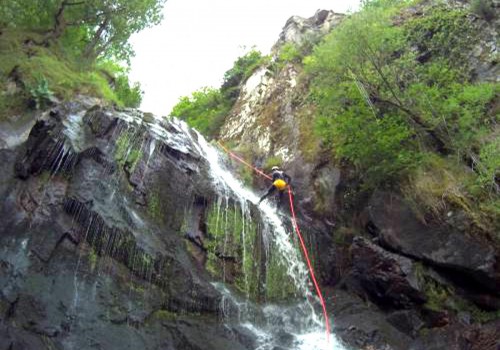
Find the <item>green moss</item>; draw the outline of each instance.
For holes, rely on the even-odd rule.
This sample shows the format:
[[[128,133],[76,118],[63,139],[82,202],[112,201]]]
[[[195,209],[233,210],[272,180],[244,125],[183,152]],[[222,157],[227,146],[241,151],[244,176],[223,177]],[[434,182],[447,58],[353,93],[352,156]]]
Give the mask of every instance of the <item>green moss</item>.
[[[274,166],[279,166],[280,168],[283,164],[283,158],[280,156],[269,156],[264,163],[263,168],[268,171]]]
[[[140,284],[132,281],[130,281],[129,284],[129,288],[133,291],[138,294],[143,294],[147,291],[146,290],[143,285]]]
[[[174,312],[161,309],[163,310],[158,310],[154,312],[152,316],[154,319],[166,321],[172,321],[178,318],[178,314],[177,314]]]
[[[74,96],[76,92],[98,96],[112,102],[118,102],[105,77],[93,70],[64,58],[64,55],[57,51],[57,47],[47,48],[35,45],[28,46],[22,43],[27,41],[34,42],[42,42],[41,37],[37,34],[18,31],[8,31],[3,33],[0,42],[0,75],[5,77],[12,72],[15,67],[23,82],[27,86],[36,86],[41,76],[46,78],[48,86],[59,98],[68,98]]]
[[[451,305],[452,309],[458,312],[466,312],[470,313],[474,322],[485,323],[493,321],[500,319],[500,311],[486,311],[479,308],[472,303],[463,299],[464,298],[455,297]]]
[[[148,195],[147,204],[147,209],[149,214],[155,221],[159,222],[163,222],[163,218],[164,214],[162,208],[161,200],[159,194],[155,192],[151,191]]]
[[[333,231],[333,239],[335,244],[339,246],[349,246],[352,241],[352,237],[354,236],[356,232],[352,227],[347,227],[343,226]]]
[[[50,171],[43,171],[39,176],[40,185],[44,186],[45,185],[49,182],[51,175]]]
[[[425,285],[425,292],[427,299],[425,306],[427,308],[434,311],[438,311],[442,310],[446,308],[446,302],[450,299],[451,291],[446,287],[433,280],[428,280]]]
[[[446,286],[435,280],[426,273],[426,267],[421,263],[415,263],[414,266],[417,277],[421,283],[423,283],[425,293],[427,300],[424,307],[430,310],[437,311],[447,310],[457,312],[467,312],[471,314],[474,322],[484,323],[500,319],[500,311],[486,311],[481,309],[470,301],[468,301],[456,294],[455,290],[450,286]]]
[[[126,157],[127,151],[129,147],[129,138],[127,134],[126,133],[122,133],[118,138],[116,142],[115,156],[115,160],[119,162],[123,162]]]
[[[213,206],[210,211],[208,217],[208,230],[212,237],[209,247],[212,247],[227,256],[238,256],[241,248],[242,239],[241,234],[243,230],[244,224],[241,212],[237,207],[233,206],[221,207]]]
[[[296,112],[296,115],[299,121],[299,127],[300,131],[299,136],[299,147],[303,156],[306,160],[311,162],[315,161],[320,153],[321,140],[315,132],[314,125],[315,114],[314,113],[314,104],[307,103]]]
[[[132,138],[130,134],[126,132],[122,132],[116,141],[115,155],[115,159],[121,167],[127,167],[129,174],[133,172],[138,162],[142,158],[142,153],[141,146],[136,144],[132,142]]]
[[[136,268],[141,276],[147,277],[151,275],[153,270],[154,270],[154,258],[149,254],[145,252],[142,252],[140,259],[141,260],[139,264]]]
[[[483,187],[480,179],[481,175],[468,170],[465,165],[458,163],[455,158],[447,158],[431,153],[426,153],[419,166],[401,188],[406,200],[423,222],[431,215],[437,221],[441,223],[449,211],[464,213],[471,227],[470,233],[481,235],[488,234],[492,237],[500,239],[497,233],[499,225],[500,203],[499,199],[488,192],[489,184]]]
[[[234,257],[235,261],[232,269],[235,278],[234,286],[243,293],[255,300],[277,300],[281,301],[294,295],[296,291],[293,281],[287,274],[287,270],[277,253],[273,253],[269,256],[263,251],[260,233],[252,220],[243,219],[239,206],[232,206],[224,207],[224,203],[220,208],[215,205],[211,208],[207,217],[208,230],[210,237],[206,245],[209,253],[206,268],[212,275],[219,278],[223,277],[224,261],[216,256],[221,255]],[[274,252],[276,248],[271,246],[269,251]]]
[[[55,350],[59,347],[55,345],[54,342],[49,336],[45,335],[41,335],[40,339],[42,339],[42,341],[44,344],[44,349],[49,350]]]
[[[414,267],[416,276],[419,282],[422,286],[427,300],[424,307],[430,310],[437,311],[441,311],[448,308],[449,304],[448,302],[454,294],[454,290],[450,287],[442,284],[430,276],[424,264],[420,262],[415,262]]]
[[[132,149],[129,154],[127,158],[127,161],[130,165],[129,164],[131,173],[134,171],[137,164],[140,159],[141,159],[142,153],[140,149]]]
[[[294,283],[291,277],[287,273],[286,267],[279,256],[272,252],[268,262],[267,260],[266,281],[266,299],[269,301],[284,301],[296,295],[297,291]]]
[[[97,265],[98,257],[97,253],[96,252],[93,247],[90,248],[89,257],[88,255],[90,270],[93,271],[94,271]]]
[[[205,268],[214,278],[221,279],[223,278],[222,273],[222,268],[221,263],[218,258],[213,252],[209,252],[207,257],[207,261],[205,265]]]
[[[471,11],[481,17],[487,21],[491,21],[497,17],[492,0],[473,0],[471,3]]]
[[[234,258],[233,266],[235,280],[234,284],[237,289],[246,294],[254,298],[258,298],[259,282],[259,269],[257,268],[259,259],[259,254],[258,249],[255,244],[257,237],[257,227],[253,221],[242,215],[241,208],[237,205],[230,205],[226,207],[224,202],[220,207],[216,205],[211,207],[207,216],[207,227],[209,234],[209,238],[206,242],[208,253],[206,268],[214,277],[222,278],[225,261],[217,256],[221,255]]]

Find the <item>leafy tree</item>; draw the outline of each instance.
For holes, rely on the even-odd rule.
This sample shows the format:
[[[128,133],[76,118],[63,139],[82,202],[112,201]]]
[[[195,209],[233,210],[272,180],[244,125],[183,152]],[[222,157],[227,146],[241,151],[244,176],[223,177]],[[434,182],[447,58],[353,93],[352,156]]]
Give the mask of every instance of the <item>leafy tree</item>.
[[[295,62],[299,61],[302,56],[300,51],[298,47],[293,43],[285,43],[280,49],[278,57],[278,60],[284,62]]]
[[[251,51],[242,56],[237,58],[232,68],[225,72],[221,89],[222,94],[227,98],[233,102],[237,99],[240,91],[239,88],[242,82],[246,81],[257,68],[261,66],[267,59],[267,57],[262,56],[261,52],[256,50],[251,50]]]
[[[116,94],[118,99],[122,102],[125,107],[137,108],[141,105],[143,91],[142,93],[140,84],[136,82],[131,85],[127,76],[123,75],[116,78],[114,90]]]
[[[78,37],[81,41],[72,43],[77,45],[81,56],[91,61],[102,55],[115,57],[126,60],[130,57],[131,51],[127,41],[131,35],[145,28],[159,23],[162,17],[161,12],[165,0],[12,0],[8,0],[0,5],[0,17],[6,21],[5,26],[41,31],[46,33],[46,43],[54,42],[67,35],[73,38]]]
[[[197,91],[193,92],[191,96],[185,96],[180,98],[178,103],[174,106],[170,115],[178,117],[183,120],[203,134],[212,137],[216,137],[218,132],[231,105],[224,97],[219,90],[205,87]]]
[[[304,59],[307,74],[312,77],[311,90],[312,101],[318,106],[318,131],[330,144],[336,156],[347,159],[367,173],[371,173],[372,185],[389,181],[393,176],[406,174],[418,165],[419,152],[429,149],[445,154],[456,153],[470,162],[477,163],[481,161],[478,152],[496,119],[487,112],[499,92],[497,84],[475,84],[468,82],[470,75],[466,58],[472,48],[471,40],[477,33],[468,20],[466,12],[441,5],[434,6],[427,16],[415,17],[396,25],[400,11],[407,3],[397,1],[381,0],[365,3],[362,11],[348,18],[318,45],[311,56]]]

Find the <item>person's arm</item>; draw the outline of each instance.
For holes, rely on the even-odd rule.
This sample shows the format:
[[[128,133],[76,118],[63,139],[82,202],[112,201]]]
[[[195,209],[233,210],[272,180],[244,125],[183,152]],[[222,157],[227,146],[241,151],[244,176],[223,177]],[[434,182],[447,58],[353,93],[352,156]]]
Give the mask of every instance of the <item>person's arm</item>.
[[[291,183],[291,178],[288,174],[284,173],[283,175],[284,175],[285,180],[288,185],[292,184]]]

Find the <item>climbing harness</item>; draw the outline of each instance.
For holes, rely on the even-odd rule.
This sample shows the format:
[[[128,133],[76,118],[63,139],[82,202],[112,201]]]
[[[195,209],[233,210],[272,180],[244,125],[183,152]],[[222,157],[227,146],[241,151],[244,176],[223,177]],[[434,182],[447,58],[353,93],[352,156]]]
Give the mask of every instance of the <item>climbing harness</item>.
[[[330,331],[330,327],[326,305],[319,286],[317,282],[307,249],[298,224],[297,221],[294,206],[293,196],[292,193],[291,186],[288,186],[288,194],[290,206],[292,217],[292,223],[296,233],[299,239],[302,251],[307,264],[312,281],[321,304],[324,317],[324,321],[326,329],[326,333],[327,343],[329,343]],[[272,178],[261,170],[255,167],[236,155],[228,149],[218,140],[218,143],[222,149],[232,157],[237,160],[249,167],[261,175],[272,181]],[[282,189],[276,186],[276,182],[280,181],[285,182],[285,181],[277,179],[273,184],[279,189],[282,190],[286,187],[286,182]]]

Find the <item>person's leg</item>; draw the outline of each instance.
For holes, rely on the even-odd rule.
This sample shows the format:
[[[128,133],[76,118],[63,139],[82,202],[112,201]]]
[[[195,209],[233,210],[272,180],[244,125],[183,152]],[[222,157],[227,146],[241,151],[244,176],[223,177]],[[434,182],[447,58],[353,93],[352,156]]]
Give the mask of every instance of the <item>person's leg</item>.
[[[265,194],[260,198],[259,203],[261,202],[270,195],[276,190],[276,187],[273,185],[271,185],[271,186],[268,190],[266,194]]]
[[[281,206],[283,201],[284,193],[285,191],[284,190],[280,190],[278,196],[277,208],[280,209]]]

